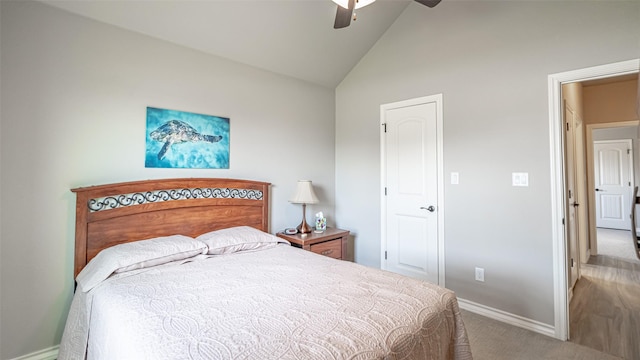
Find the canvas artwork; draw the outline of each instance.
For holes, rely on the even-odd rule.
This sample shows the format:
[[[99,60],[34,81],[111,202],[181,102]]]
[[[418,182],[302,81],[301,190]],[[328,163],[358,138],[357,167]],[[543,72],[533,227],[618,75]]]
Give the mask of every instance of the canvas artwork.
[[[196,168],[229,169],[229,145],[230,123],[229,118],[172,110],[147,107],[145,167],[150,168]]]

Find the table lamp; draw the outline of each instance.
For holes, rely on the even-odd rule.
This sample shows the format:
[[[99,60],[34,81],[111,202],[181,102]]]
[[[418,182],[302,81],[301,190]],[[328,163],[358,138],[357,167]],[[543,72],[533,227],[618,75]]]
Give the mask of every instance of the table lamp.
[[[318,199],[316,195],[313,190],[312,183],[310,180],[299,180],[297,184],[297,188],[295,193],[289,202],[293,203],[302,204],[302,221],[297,228],[298,232],[303,233],[310,233],[312,229],[306,222],[306,204],[313,204],[318,203]]]

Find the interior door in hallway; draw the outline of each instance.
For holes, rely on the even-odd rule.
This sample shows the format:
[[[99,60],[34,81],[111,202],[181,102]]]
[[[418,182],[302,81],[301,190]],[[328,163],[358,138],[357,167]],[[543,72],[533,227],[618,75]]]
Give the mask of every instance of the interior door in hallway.
[[[436,284],[440,282],[439,229],[438,178],[439,174],[438,157],[438,143],[441,136],[438,130],[439,104],[440,96],[416,99],[412,102],[401,102],[381,106],[382,134],[382,180],[385,193],[382,208],[382,268],[391,271],[428,281]]]
[[[565,158],[566,164],[565,171],[566,179],[567,229],[567,242],[568,256],[567,260],[568,266],[568,289],[571,291],[579,277],[579,233],[580,235],[579,224],[578,209],[581,204],[578,194],[578,163],[579,143],[578,138],[581,136],[580,131],[582,124],[575,111],[569,105],[565,103],[565,127],[566,131],[565,144]]]
[[[600,227],[625,230],[630,230],[630,202],[633,183],[632,158],[632,139],[623,139],[621,140],[612,140],[594,141],[594,158],[596,213],[596,226]]]

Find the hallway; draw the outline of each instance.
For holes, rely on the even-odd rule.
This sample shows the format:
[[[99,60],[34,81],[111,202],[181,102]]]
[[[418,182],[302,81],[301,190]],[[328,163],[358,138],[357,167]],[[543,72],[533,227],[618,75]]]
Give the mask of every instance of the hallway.
[[[621,230],[601,228],[597,228],[598,255],[611,257],[635,263],[640,264],[640,259],[635,255],[632,236],[630,231],[625,230]]]
[[[640,325],[640,260],[634,257],[630,231],[598,229],[598,246],[600,254],[590,257],[588,263],[582,264],[581,271],[582,276],[575,285],[573,298],[570,304],[570,341],[629,360],[640,360]],[[629,250],[625,251],[625,240]]]

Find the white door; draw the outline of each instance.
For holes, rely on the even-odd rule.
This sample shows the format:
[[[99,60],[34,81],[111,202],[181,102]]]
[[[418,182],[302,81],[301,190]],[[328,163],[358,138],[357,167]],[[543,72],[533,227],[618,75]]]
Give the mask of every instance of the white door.
[[[596,213],[596,226],[605,228],[630,230],[630,203],[633,180],[632,165],[632,139],[623,139],[625,140],[594,141],[594,158]]]
[[[576,216],[578,220],[577,224],[579,257],[576,260],[578,264],[585,263],[589,260],[590,249],[589,242],[589,220],[588,213],[589,205],[588,198],[586,161],[585,134],[582,120],[578,114],[574,113],[574,135],[575,142],[574,146],[575,150],[575,173],[576,177],[575,200],[578,204]]]
[[[441,171],[440,152],[442,135],[441,130],[441,95],[428,97],[390,104],[381,106],[382,134],[382,177],[383,193],[382,216],[382,268],[391,271],[442,285],[444,281],[443,260],[440,256],[443,244],[440,244],[441,226],[439,186]]]
[[[568,268],[568,289],[572,290],[579,277],[578,258],[579,260],[579,220],[577,215],[580,204],[578,199],[577,184],[578,151],[577,137],[581,135],[577,133],[579,123],[575,112],[570,106],[565,103],[565,127],[566,131],[565,144],[565,150],[566,166],[565,170],[566,176],[566,189],[567,227],[567,238],[568,256],[567,260]]]

